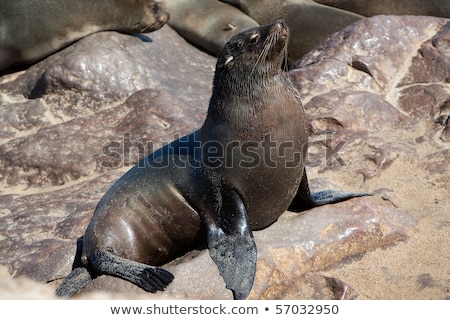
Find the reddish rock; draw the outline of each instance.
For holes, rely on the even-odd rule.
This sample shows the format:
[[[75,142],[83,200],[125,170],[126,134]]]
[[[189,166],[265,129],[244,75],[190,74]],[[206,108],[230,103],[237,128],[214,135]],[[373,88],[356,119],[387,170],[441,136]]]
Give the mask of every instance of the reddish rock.
[[[109,170],[111,164],[108,150],[112,142],[123,150],[128,148],[135,149],[137,144],[147,146],[153,144],[157,147],[173,140],[174,136],[187,134],[200,126],[208,104],[214,64],[214,59],[191,47],[170,28],[166,27],[161,30],[141,37],[148,38],[147,42],[136,37],[110,32],[94,34],[32,67],[13,81],[0,85],[0,89],[18,102],[1,104],[3,125],[0,134],[5,137],[0,146],[0,180],[10,186],[35,186],[60,185]],[[146,149],[144,154],[128,159],[122,153],[120,161],[112,166],[130,165],[149,153]]]
[[[362,146],[366,141],[369,151],[363,151],[362,158],[380,164],[385,160],[373,160],[373,141],[377,141],[375,148],[382,158],[394,160],[398,154],[404,153],[417,158],[418,154],[410,141],[403,140],[406,132],[413,132],[412,140],[425,134],[430,140],[440,136],[439,143],[446,140],[448,128],[447,118],[450,113],[447,106],[449,97],[448,81],[447,77],[450,72],[450,62],[447,49],[450,32],[450,20],[428,17],[400,16],[402,17],[380,16],[363,20],[331,36],[327,41],[295,63],[290,73],[302,96],[312,133],[317,135],[329,130],[337,141],[335,145],[345,140],[345,145],[340,151],[344,153],[357,145]],[[359,169],[365,178],[377,175],[381,172],[378,168],[374,174],[369,174],[367,168]],[[351,157],[342,156],[343,162],[348,163],[355,160]]]

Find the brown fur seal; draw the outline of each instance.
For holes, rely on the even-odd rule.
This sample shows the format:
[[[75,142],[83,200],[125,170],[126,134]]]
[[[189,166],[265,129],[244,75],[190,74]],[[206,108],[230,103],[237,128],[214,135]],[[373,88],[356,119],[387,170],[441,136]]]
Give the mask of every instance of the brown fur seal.
[[[256,247],[251,231],[268,227],[289,207],[299,209],[340,201],[363,194],[325,192],[310,196],[303,163],[308,138],[302,105],[297,92],[287,75],[281,68],[286,55],[288,29],[283,19],[271,24],[250,29],[235,36],[225,45],[218,58],[213,85],[213,91],[206,119],[201,129],[160,149],[139,163],[118,180],[99,202],[84,237],[81,256],[81,264],[70,273],[57,289],[57,295],[70,297],[95,277],[104,274],[125,279],[150,292],[161,290],[172,281],[173,277],[169,272],[157,267],[194,248],[206,241],[211,255],[227,285],[237,299],[246,298],[252,287],[256,269]]]
[[[265,24],[278,18],[283,18],[288,24],[291,30],[292,35],[289,45],[289,64],[295,62],[322,42],[327,39],[329,35],[342,29],[364,17],[354,13],[319,4],[311,0],[220,0],[223,2],[230,3],[238,8],[261,24]]]
[[[158,29],[164,25],[168,19],[168,14],[161,10],[155,0],[129,0],[93,1],[79,0],[75,1],[69,0],[44,0],[38,1],[16,0],[1,0],[0,5],[0,72],[16,66],[33,63],[49,55],[83,37],[95,32],[106,30],[114,30],[126,33],[150,32]]]
[[[442,0],[375,0],[313,0],[316,2],[337,8],[357,13],[361,15],[369,17],[371,16],[384,14],[387,15],[423,15],[450,18],[450,1]]]
[[[198,0],[194,1],[186,0],[161,0],[161,7],[170,14],[171,18],[168,24],[190,42],[211,54],[216,55],[231,38],[233,36],[252,27],[258,26],[258,23],[234,7],[216,0]]]

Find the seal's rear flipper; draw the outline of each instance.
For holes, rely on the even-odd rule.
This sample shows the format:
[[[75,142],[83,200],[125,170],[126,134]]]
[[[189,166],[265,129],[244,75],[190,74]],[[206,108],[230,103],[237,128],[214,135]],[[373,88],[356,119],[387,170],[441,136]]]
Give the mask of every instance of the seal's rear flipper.
[[[61,297],[65,297],[67,298],[72,296],[75,294],[81,289],[87,285],[92,279],[92,277],[88,270],[84,267],[79,267],[74,269],[73,269],[71,273],[62,281],[56,290],[56,295]]]
[[[344,201],[355,197],[372,196],[372,194],[366,193],[344,192],[343,191],[329,190],[320,191],[313,194],[310,193],[306,172],[304,169],[302,179],[297,192],[288,209],[289,210],[294,212],[298,212],[309,209],[319,206],[327,204],[331,204]]]
[[[320,191],[312,194],[311,196],[314,206],[319,206],[327,204],[331,204],[347,200],[355,197],[372,196],[372,194],[364,193],[345,192],[341,191],[331,190],[323,190],[325,191]]]
[[[222,194],[222,206],[217,214],[213,217],[207,216],[208,244],[210,255],[217,266],[221,275],[224,279],[228,289],[232,290],[235,299],[245,299],[251,291],[253,284],[256,271],[256,247],[247,218],[246,210],[241,198],[236,192],[231,190],[226,195]]]
[[[169,272],[163,269],[125,259],[106,251],[95,250],[89,257],[89,262],[92,269],[96,274],[105,274],[118,277],[131,282],[143,289],[143,290],[154,293],[158,290],[163,291],[166,286],[174,279],[173,275]]]

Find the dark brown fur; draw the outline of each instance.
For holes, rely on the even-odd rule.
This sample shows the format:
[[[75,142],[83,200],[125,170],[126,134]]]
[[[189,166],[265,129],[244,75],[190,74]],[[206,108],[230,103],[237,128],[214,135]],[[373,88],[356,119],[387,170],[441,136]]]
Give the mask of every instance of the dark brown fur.
[[[286,210],[294,199],[296,208],[312,207],[315,203],[309,192],[303,162],[306,151],[307,133],[303,109],[298,95],[287,75],[281,68],[286,56],[288,29],[282,19],[272,24],[250,29],[233,37],[222,50],[217,63],[212,95],[206,120],[201,129],[162,148],[143,160],[116,182],[100,201],[84,236],[80,263],[58,288],[57,293],[63,296],[73,295],[94,277],[104,274],[111,275],[127,280],[148,291],[163,290],[174,278],[168,271],[155,267],[169,261],[206,241],[212,258],[229,288],[237,299],[246,298],[252,288],[256,270],[256,247],[251,231],[269,226]],[[322,193],[322,204],[329,200],[328,193]]]
[[[237,141],[243,146],[241,151],[224,155],[233,158],[234,166],[216,168],[230,185],[239,185],[244,195],[249,221],[253,229],[261,229],[273,223],[288,207],[298,187],[303,169],[303,160],[306,151],[307,133],[303,108],[298,94],[286,73],[281,68],[287,53],[286,48],[288,31],[284,24],[276,23],[270,27],[259,27],[248,30],[240,35],[241,41],[232,41],[225,46],[218,60],[213,92],[207,118],[201,130],[202,142],[217,141],[224,146]],[[244,168],[238,164],[247,160],[244,142],[249,142],[249,151],[255,152],[255,158],[260,157],[261,161],[256,167]],[[282,143],[287,146],[283,155],[277,154]],[[248,43],[252,36],[260,37],[257,44]],[[260,187],[270,181],[270,191]],[[271,154],[267,151],[272,143]],[[276,162],[276,166],[270,165]]]
[[[15,0],[1,0],[0,5],[0,72],[16,66],[33,63],[57,51],[83,37],[95,32],[108,30],[129,33],[151,32],[161,28],[168,20],[168,14],[159,8],[158,4],[153,0],[127,0],[95,1],[79,0],[75,1],[69,0],[43,0],[37,1]]]

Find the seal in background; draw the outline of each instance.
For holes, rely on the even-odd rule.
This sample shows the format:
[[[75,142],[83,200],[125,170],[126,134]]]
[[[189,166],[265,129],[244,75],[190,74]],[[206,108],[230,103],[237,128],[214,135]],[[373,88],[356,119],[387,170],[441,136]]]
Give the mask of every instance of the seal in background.
[[[289,64],[294,63],[304,55],[313,49],[329,37],[332,33],[339,31],[344,28],[362,18],[363,16],[353,13],[317,3],[312,0],[222,0],[220,1],[234,5],[252,18],[260,24],[265,24],[278,18],[283,18],[288,24],[293,35],[294,35],[289,43]]]
[[[154,0],[111,0],[107,1],[101,0],[94,1],[80,0],[75,1],[69,0],[41,0],[37,1],[17,0],[0,0],[0,72],[22,65],[30,64],[46,57],[60,49],[92,33],[107,30],[128,33],[137,33],[154,31],[162,27],[168,20],[168,14],[162,10]]]
[[[260,25],[251,18],[234,7],[216,0],[198,0],[194,1],[186,0],[162,0],[161,7],[170,14],[171,18],[168,23],[173,28],[183,37],[196,46],[201,48],[210,54],[216,56],[227,42],[235,35],[252,27]]]

